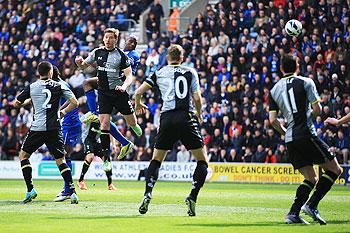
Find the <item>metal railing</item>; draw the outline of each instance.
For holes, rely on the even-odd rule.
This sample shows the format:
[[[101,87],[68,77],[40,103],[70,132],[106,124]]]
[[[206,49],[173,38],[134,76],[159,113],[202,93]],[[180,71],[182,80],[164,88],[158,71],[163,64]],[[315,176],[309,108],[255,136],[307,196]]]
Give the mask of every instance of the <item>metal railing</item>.
[[[121,31],[129,31],[129,30],[137,25],[137,22],[135,20],[131,19],[110,19],[108,22],[108,27],[116,28]]]

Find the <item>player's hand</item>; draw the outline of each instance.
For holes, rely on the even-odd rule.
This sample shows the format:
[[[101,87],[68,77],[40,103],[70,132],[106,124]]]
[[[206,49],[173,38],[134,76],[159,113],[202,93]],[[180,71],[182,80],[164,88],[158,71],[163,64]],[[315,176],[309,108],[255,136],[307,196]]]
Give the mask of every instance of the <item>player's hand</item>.
[[[116,86],[115,90],[117,91],[124,92],[125,92],[127,88],[123,85],[121,86]]]
[[[77,65],[81,65],[84,59],[80,56],[78,56],[75,58],[75,62]]]
[[[338,120],[334,118],[327,118],[325,121],[325,123],[333,125],[337,125],[335,126],[339,125],[339,120]]]
[[[146,113],[146,112],[148,109],[147,105],[146,105],[142,103],[138,104],[136,104],[135,107],[136,114],[139,115]]]

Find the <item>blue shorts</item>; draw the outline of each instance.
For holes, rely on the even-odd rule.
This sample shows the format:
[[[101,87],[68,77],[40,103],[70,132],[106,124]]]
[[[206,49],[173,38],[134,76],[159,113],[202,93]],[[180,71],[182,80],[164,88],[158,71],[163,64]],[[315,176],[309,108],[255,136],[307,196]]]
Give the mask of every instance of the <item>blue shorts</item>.
[[[77,144],[82,142],[82,129],[80,125],[77,126],[69,127],[62,126],[62,130],[64,145],[68,145],[73,147]]]

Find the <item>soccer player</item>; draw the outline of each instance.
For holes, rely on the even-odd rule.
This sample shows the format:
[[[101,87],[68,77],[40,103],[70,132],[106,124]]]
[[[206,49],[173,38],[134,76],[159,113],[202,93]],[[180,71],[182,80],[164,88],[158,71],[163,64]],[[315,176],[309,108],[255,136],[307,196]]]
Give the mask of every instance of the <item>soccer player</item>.
[[[102,152],[104,159],[105,172],[111,170],[112,166],[110,162],[109,150],[110,144],[110,116],[114,108],[123,115],[129,125],[138,137],[142,135],[142,129],[137,123],[133,107],[126,91],[133,81],[132,71],[128,57],[116,45],[117,40],[119,33],[118,29],[108,28],[104,32],[103,42],[105,46],[93,50],[85,60],[79,56],[75,59],[76,64],[82,69],[86,68],[90,65],[96,63],[97,67],[98,89],[98,96],[99,118],[101,125],[101,134],[100,138],[102,147]]]
[[[340,119],[332,118],[327,118],[325,121],[325,122],[330,124],[333,125],[338,126],[344,124],[348,122],[350,122],[350,113]]]
[[[82,126],[80,121],[78,112],[80,108],[76,108],[65,115],[62,122],[62,128],[63,140],[66,152],[65,157],[66,163],[72,171],[72,164],[70,156],[73,152],[74,148],[77,143],[81,142],[82,132]],[[61,191],[53,201],[58,202],[63,201],[70,198],[69,193],[69,187],[67,183],[64,183],[64,187],[62,191]],[[57,82],[71,90],[71,86],[60,78],[60,73],[57,67],[53,65],[53,74],[52,79]],[[69,102],[63,97],[60,102],[62,108],[64,108]]]
[[[100,130],[100,123],[98,117],[92,113],[88,111],[81,119],[82,122],[85,123],[84,131],[83,136],[84,134],[84,151],[86,156],[80,176],[78,185],[81,190],[88,190],[84,180],[84,177],[88,170],[90,165],[96,155],[97,156],[102,157],[101,148],[101,143],[99,142]],[[112,170],[109,171],[106,171],[106,175],[108,182],[108,190],[117,190],[112,183]]]
[[[88,122],[90,118],[94,118],[94,115],[98,115],[97,110],[96,99],[96,95],[94,89],[98,89],[98,79],[99,78],[95,77],[84,80],[83,87],[87,98],[87,102],[90,110],[93,114],[90,114],[86,121]],[[132,74],[135,75],[137,67],[140,61],[140,57],[139,53],[135,50],[137,45],[137,39],[134,37],[129,37],[126,43],[124,50],[128,57],[131,65],[132,70]],[[110,132],[112,136],[122,144],[122,147],[119,156],[118,154],[118,159],[122,159],[129,153],[133,150],[134,144],[126,139],[119,131],[116,125],[110,120]]]
[[[71,198],[71,204],[78,204],[78,197],[76,194],[70,169],[66,163],[64,157],[64,145],[63,141],[60,121],[59,117],[62,118],[68,113],[72,111],[78,106],[78,102],[71,90],[70,90],[65,86],[51,79],[53,74],[53,67],[50,62],[43,61],[38,64],[38,72],[40,76],[40,79],[26,87],[17,97],[14,104],[16,107],[20,107],[27,99],[31,99],[34,109],[34,120],[30,129],[24,140],[19,156],[22,171],[27,188],[27,192],[23,203],[28,203],[37,196],[37,192],[34,187],[32,181],[32,169],[29,160],[32,153],[45,143],[51,153],[54,157],[57,165],[65,182],[68,184],[69,190],[68,192]],[[66,107],[59,111],[60,101],[62,97],[68,100],[69,103]]]
[[[299,223],[310,224],[299,216],[301,210],[308,215],[321,224],[326,224],[326,221],[321,217],[317,208],[320,201],[328,192],[342,171],[334,155],[330,153],[328,145],[319,138],[317,136],[312,120],[312,115],[318,115],[321,111],[320,99],[314,83],[312,79],[307,78],[295,75],[299,69],[297,58],[291,55],[285,55],[282,59],[281,70],[284,76],[281,80],[277,82],[270,92],[269,103],[269,118],[272,125],[277,131],[284,135],[291,162],[295,170],[298,169],[305,179],[297,189],[295,198],[290,210],[285,219],[285,223],[290,224]],[[279,109],[287,120],[287,129],[283,127],[277,119],[277,112]],[[319,164],[321,168],[325,171],[317,182],[317,175],[313,167],[314,164]],[[315,190],[309,200],[309,195],[315,186]]]
[[[183,58],[183,48],[179,45],[171,45],[168,50],[167,57],[168,65],[153,74],[136,90],[135,105],[137,114],[141,114],[145,112],[147,108],[146,104],[141,103],[141,97],[144,92],[153,87],[157,86],[160,90],[163,103],[160,125],[156,139],[153,157],[148,168],[146,178],[146,186],[143,200],[139,210],[140,214],[145,214],[148,210],[148,206],[151,200],[153,188],[157,180],[160,166],[166,155],[167,151],[172,149],[175,142],[179,140],[184,144],[187,149],[192,151],[192,153],[197,160],[197,165],[193,175],[192,191],[185,201],[188,208],[188,216],[196,216],[195,209],[198,194],[206,179],[208,164],[208,159],[206,151],[203,145],[203,140],[199,130],[199,122],[202,122],[202,110],[201,97],[198,76],[195,70],[181,65]]]

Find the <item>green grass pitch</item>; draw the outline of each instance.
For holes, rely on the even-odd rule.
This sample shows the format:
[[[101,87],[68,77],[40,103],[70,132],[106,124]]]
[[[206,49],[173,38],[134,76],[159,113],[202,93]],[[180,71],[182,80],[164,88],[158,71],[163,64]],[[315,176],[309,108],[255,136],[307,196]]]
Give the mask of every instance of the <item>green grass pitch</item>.
[[[114,182],[119,190],[114,192],[106,190],[106,181],[87,181],[88,191],[77,191],[81,202],[77,205],[72,205],[67,201],[63,203],[53,203],[53,199],[62,186],[62,181],[34,181],[39,196],[31,203],[24,205],[19,202],[24,197],[25,187],[24,180],[0,180],[0,232],[61,232],[112,232],[141,233],[196,232],[204,233],[209,232],[221,233],[232,232],[279,232],[350,232],[350,187],[335,186],[321,203],[319,208],[323,216],[329,222],[325,227],[314,223],[308,226],[288,226],[283,223],[284,218],[294,197],[296,185],[235,184],[231,183],[207,183],[200,194],[198,201],[196,217],[187,217],[184,200],[191,187],[191,183],[157,182],[148,214],[142,216],[138,212],[138,207],[143,195],[144,182]]]

